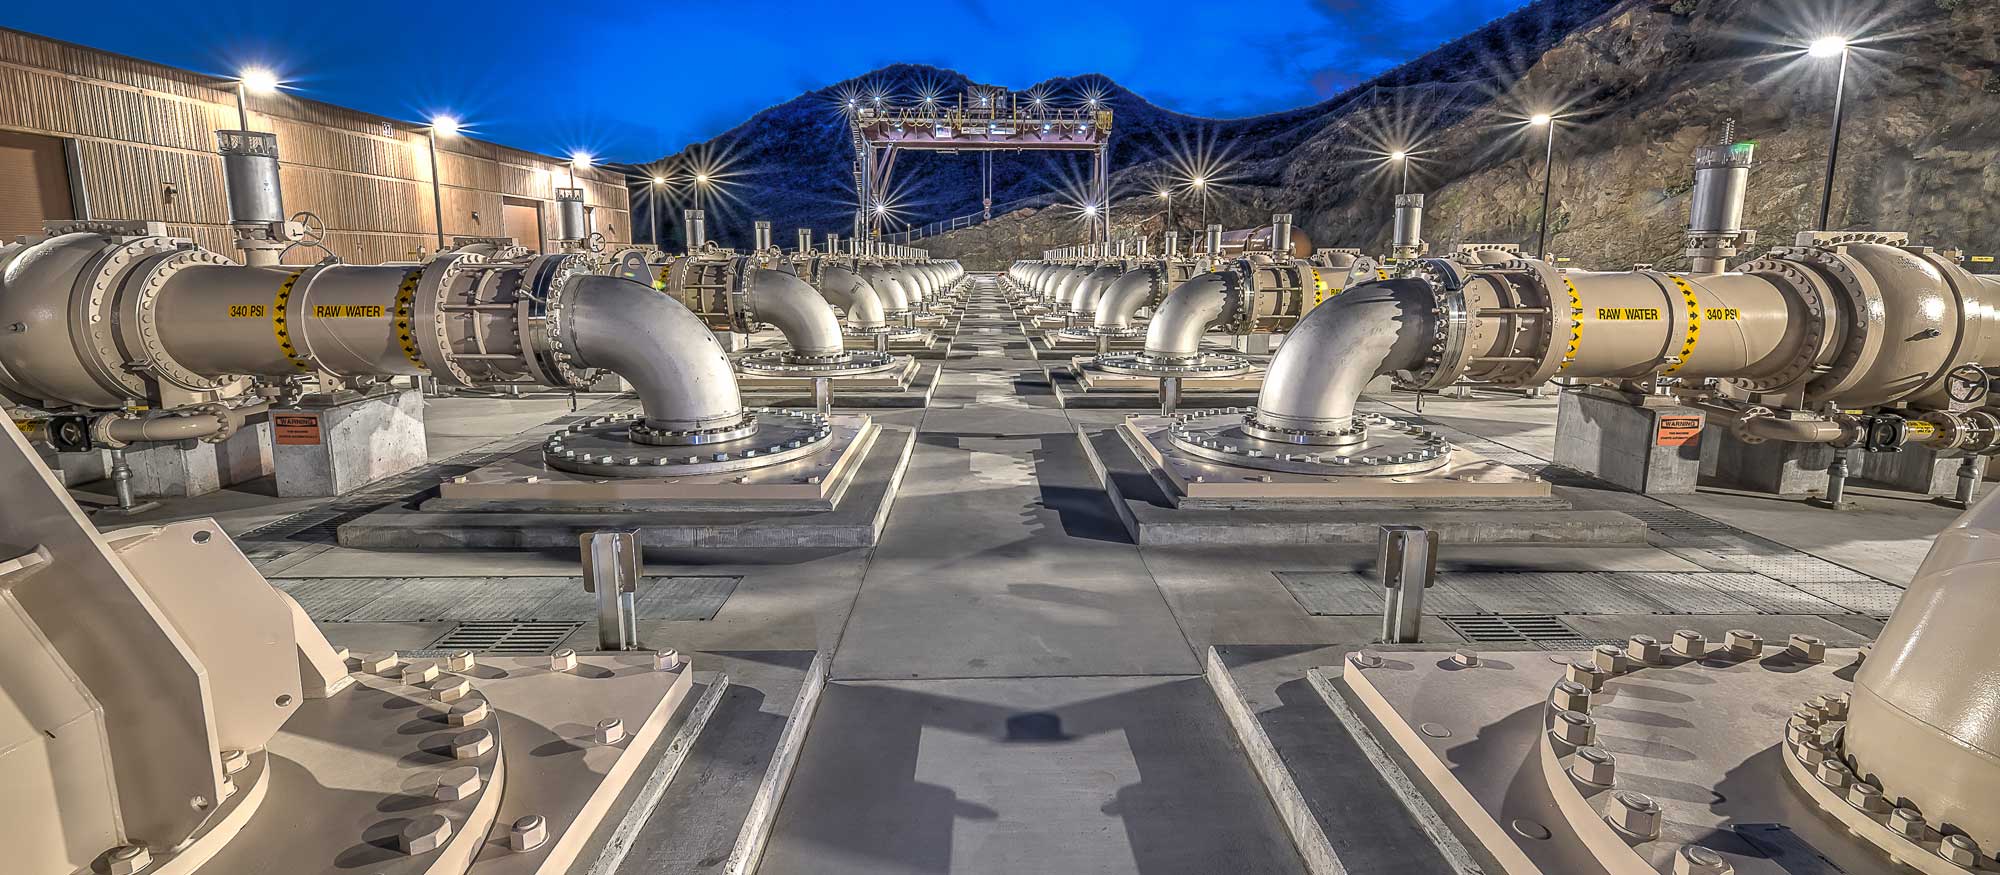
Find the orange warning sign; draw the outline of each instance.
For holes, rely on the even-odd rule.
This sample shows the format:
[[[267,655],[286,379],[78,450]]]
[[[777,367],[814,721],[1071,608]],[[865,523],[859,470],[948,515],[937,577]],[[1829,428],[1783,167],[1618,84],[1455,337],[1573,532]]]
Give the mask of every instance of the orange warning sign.
[[[279,445],[318,445],[323,442],[319,416],[291,414],[293,415],[273,414],[272,418],[274,442]]]
[[[1699,435],[1704,425],[1704,415],[1687,415],[1661,416],[1656,425],[1656,445],[1666,447],[1675,447],[1684,446],[1694,441]]]

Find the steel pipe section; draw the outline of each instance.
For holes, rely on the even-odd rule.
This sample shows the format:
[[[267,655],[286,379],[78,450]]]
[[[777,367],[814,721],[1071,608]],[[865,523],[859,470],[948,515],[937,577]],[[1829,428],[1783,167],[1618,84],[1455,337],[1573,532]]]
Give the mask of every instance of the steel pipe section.
[[[1211,325],[1233,320],[1232,310],[1241,305],[1237,285],[1240,278],[1233,273],[1213,272],[1193,277],[1169,293],[1149,324],[1142,358],[1168,363],[1187,361],[1200,355],[1201,339]]]
[[[863,332],[877,331],[887,327],[886,311],[881,299],[875,289],[850,268],[841,264],[828,264],[821,269],[819,289],[825,299],[845,313],[848,328]]]
[[[1120,332],[1133,328],[1139,311],[1154,303],[1164,272],[1160,265],[1148,264],[1122,273],[1102,291],[1098,298],[1093,314],[1092,326],[1100,332]]]
[[[1342,435],[1354,432],[1354,407],[1366,384],[1377,376],[1414,370],[1426,360],[1434,330],[1435,311],[1430,288],[1418,280],[1391,280],[1365,284],[1313,309],[1298,323],[1272,359],[1250,423],[1262,430],[1298,436],[1297,443],[1317,443],[1317,435]]]
[[[860,275],[880,296],[886,316],[893,318],[900,318],[912,309],[912,300],[907,289],[898,277],[881,265],[868,264],[860,267]]]
[[[795,275],[771,268],[751,268],[745,274],[743,300],[750,318],[776,327],[784,337],[792,355],[802,360],[824,360],[845,357],[840,323],[819,292]]]
[[[691,311],[670,298],[638,284],[609,277],[588,276],[576,278],[567,289],[564,318],[557,335],[565,347],[573,350],[574,364],[584,368],[602,368],[628,380],[641,402],[646,427],[664,431],[704,430],[739,424],[746,418],[730,360],[710,330]]]
[[[1992,643],[1992,631],[2000,620],[2000,587],[1994,572],[2000,561],[2000,500],[1991,493],[1940,534],[1856,674],[1840,753],[1853,765],[1856,776],[1880,787],[1888,799],[1907,799],[1929,822],[1962,830],[1984,848],[2000,847],[2000,809],[1994,805],[1994,787],[2000,787],[2000,662]]]
[[[1100,293],[1125,272],[1122,264],[1105,264],[1083,268],[1079,272],[1079,278],[1071,288],[1065,306],[1067,312],[1081,316],[1094,317]]]

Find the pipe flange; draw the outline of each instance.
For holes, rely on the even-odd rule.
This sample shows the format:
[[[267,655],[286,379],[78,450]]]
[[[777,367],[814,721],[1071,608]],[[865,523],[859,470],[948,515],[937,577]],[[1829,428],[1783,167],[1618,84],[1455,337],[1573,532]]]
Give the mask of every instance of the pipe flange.
[[[1240,409],[1226,409],[1221,412],[1177,415],[1169,428],[1169,438],[1175,449],[1205,461],[1237,467],[1315,476],[1396,476],[1418,474],[1440,468],[1450,463],[1453,446],[1428,429],[1373,414],[1356,414],[1355,424],[1363,439],[1342,446],[1317,446],[1307,449],[1298,444],[1267,440],[1244,430],[1246,418]]]
[[[891,371],[901,366],[907,358],[871,351],[853,351],[834,356],[814,357],[795,356],[788,350],[770,349],[739,357],[736,363],[738,370],[746,374],[777,377],[844,377],[869,375]]]
[[[1143,326],[1130,326],[1123,328],[1100,328],[1094,325],[1060,329],[1056,333],[1059,338],[1083,341],[1093,341],[1102,337],[1118,339],[1126,339],[1145,336],[1147,329]]]
[[[450,356],[451,347],[444,306],[446,297],[457,289],[456,281],[471,272],[491,268],[498,265],[479,254],[455,252],[442,255],[423,266],[414,287],[406,281],[399,289],[396,305],[396,327],[399,339],[407,334],[416,354],[414,360],[450,385],[471,386],[479,382]],[[405,353],[408,357],[412,349],[406,348]]]
[[[1229,299],[1236,312],[1226,321],[1231,334],[1248,334],[1254,332],[1256,315],[1255,296],[1257,291],[1255,265],[1249,258],[1235,260],[1226,268],[1218,271],[1233,279]]]
[[[742,436],[699,444],[673,447],[639,441],[636,430],[645,428],[642,415],[604,416],[582,421],[546,439],[541,447],[545,464],[554,469],[583,475],[616,478],[675,477],[743,471],[787,463],[819,453],[832,445],[832,427],[828,419],[815,413],[760,409],[748,411],[739,427],[748,428]]]
[[[1402,278],[1425,282],[1432,294],[1434,315],[1431,342],[1423,365],[1406,380],[1399,380],[1403,385],[1416,391],[1439,391],[1456,383],[1467,367],[1462,360],[1466,353],[1466,338],[1470,322],[1462,284],[1454,287],[1440,281],[1444,276],[1459,277],[1456,268],[1444,261],[1444,266],[1450,269],[1448,274],[1417,274]]]
[[[1848,257],[1832,250],[1816,248],[1774,248],[1768,258],[1794,260],[1810,266],[1845,298],[1848,307],[1847,334],[1840,346],[1839,354],[1823,371],[1808,383],[1809,400],[1838,397],[1858,384],[1866,375],[1865,362],[1873,361],[1884,343],[1883,326],[1885,319],[1880,288],[1866,271],[1851,263]]]
[[[87,289],[87,295],[73,298],[72,324],[82,326],[92,355],[83,357],[93,376],[109,389],[142,398],[149,396],[149,388],[138,374],[124,367],[126,357],[118,342],[114,309],[125,285],[125,277],[141,260],[187,248],[170,238],[148,236],[129,239],[113,245],[95,260],[87,274],[79,278],[79,287]]]
[[[631,414],[620,417],[600,417],[575,424],[564,430],[569,433],[577,433],[610,423],[621,422],[628,424],[629,437],[632,442],[652,446],[696,446],[721,443],[746,438],[755,433],[757,422],[753,412],[747,412],[734,422],[705,428],[681,430],[660,429],[646,425],[642,414]]]
[[[548,273],[540,289],[545,311],[541,319],[531,321],[523,330],[541,330],[546,332],[547,344],[533,344],[530,348],[547,352],[527,357],[530,362],[539,366],[552,385],[575,389],[586,389],[602,375],[600,370],[581,371],[571,365],[575,358],[574,344],[566,342],[568,336],[567,325],[564,319],[567,288],[570,279],[595,273],[588,259],[574,254],[558,256],[559,261]]]
[[[1240,428],[1245,434],[1275,443],[1309,446],[1349,446],[1366,441],[1370,424],[1400,427],[1401,423],[1391,420],[1383,420],[1380,424],[1365,420],[1360,416],[1353,417],[1346,426],[1328,429],[1296,429],[1270,425],[1258,421],[1254,408],[1242,416]]]
[[[1826,339],[1827,315],[1835,305],[1828,295],[1823,283],[1793,263],[1778,258],[1760,258],[1738,267],[1740,273],[1777,277],[1795,291],[1794,298],[1805,311],[1807,317],[1800,326],[1801,340],[1799,351],[1781,370],[1765,378],[1735,378],[1727,382],[1747,392],[1768,393],[1782,390],[1810,378]]]
[[[131,368],[152,373],[167,382],[190,391],[213,391],[221,388],[231,381],[226,378],[211,378],[198,374],[182,365],[170,355],[160,337],[158,297],[168,280],[182,269],[195,265],[235,265],[233,261],[218,253],[198,248],[184,249],[150,260],[143,276],[136,277],[137,293],[121,296],[121,329],[127,349],[135,347],[139,351]]]
[[[1251,360],[1244,356],[1224,353],[1202,352],[1190,357],[1153,356],[1142,351],[1099,355],[1090,360],[1095,367],[1107,373],[1129,376],[1149,377],[1224,378],[1241,376],[1251,372],[1253,368]]]
[[[859,328],[843,324],[843,337],[870,338],[886,335],[892,341],[902,339],[914,340],[919,339],[924,335],[924,329],[897,325],[885,325],[881,327],[871,329]]]

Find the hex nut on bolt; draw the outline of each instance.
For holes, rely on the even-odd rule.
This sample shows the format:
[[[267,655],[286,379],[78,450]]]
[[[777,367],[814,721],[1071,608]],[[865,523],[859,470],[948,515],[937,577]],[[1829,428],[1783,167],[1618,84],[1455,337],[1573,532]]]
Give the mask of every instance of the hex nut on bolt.
[[[456,672],[468,671],[476,666],[476,655],[471,651],[459,651],[448,655],[445,660],[445,667],[449,670]]]
[[[1661,646],[1659,641],[1651,636],[1645,635],[1635,635],[1629,639],[1626,648],[1626,655],[1632,664],[1655,664],[1659,662],[1661,655]]]
[[[670,671],[677,670],[684,665],[685,661],[677,650],[669,648],[660,650],[655,653],[655,670],[662,671]]]
[[[420,815],[410,820],[403,828],[398,837],[399,848],[407,855],[416,856],[433,852],[443,847],[451,838],[453,829],[450,821],[442,815],[433,813]]]
[[[463,698],[452,703],[447,714],[447,719],[450,724],[456,726],[473,726],[485,720],[489,713],[489,706],[483,698]]]
[[[1733,865],[1712,849],[1698,845],[1684,845],[1676,851],[1673,868],[1673,875],[1731,875],[1734,871]]]
[[[249,765],[247,753],[239,749],[231,749],[222,751],[220,759],[225,774],[232,775],[242,771]]]
[[[376,674],[384,674],[398,665],[401,659],[395,652],[387,652],[363,657],[360,662],[360,669],[365,672]]]
[[[434,797],[441,801],[455,801],[469,798],[479,792],[484,783],[478,767],[472,766],[463,766],[450,769],[440,775],[438,784],[434,792]]]
[[[1557,682],[1552,690],[1550,702],[1556,707],[1565,711],[1586,712],[1590,709],[1591,695],[1589,688],[1574,681],[1565,680]]]
[[[1480,663],[1480,658],[1477,652],[1468,648],[1459,648],[1453,653],[1452,661],[1462,667],[1477,667]]]
[[[1824,785],[1835,790],[1845,790],[1854,778],[1852,771],[1839,758],[1824,758],[1816,766],[1814,770],[1815,777]]]
[[[1739,657],[1753,658],[1761,655],[1764,643],[1762,637],[1753,632],[1746,630],[1737,629],[1726,632],[1726,647],[1731,654]]]
[[[1706,643],[1705,636],[1699,631],[1683,629],[1674,631],[1672,645],[1673,652],[1680,657],[1692,659],[1701,659],[1706,653]]]
[[[1922,840],[1926,836],[1927,825],[1923,815],[1914,808],[1899,807],[1892,810],[1888,822],[1889,827],[1905,838],[1915,841]]]
[[[576,669],[578,664],[577,653],[572,649],[564,648],[551,653],[549,659],[549,666],[552,671],[567,672]]]
[[[1609,787],[1615,783],[1616,771],[1616,757],[1610,752],[1598,746],[1585,746],[1578,749],[1569,766],[1572,776],[1578,780],[1601,787]]]
[[[1600,691],[1609,674],[1592,662],[1577,658],[1565,667],[1565,679],[1578,684],[1593,692]]]
[[[547,841],[547,823],[542,815],[526,815],[516,820],[510,827],[508,841],[510,849],[516,852],[533,851]]]
[[[1356,666],[1360,668],[1373,668],[1380,667],[1383,663],[1383,658],[1377,653],[1371,650],[1363,649],[1354,651],[1349,654],[1349,660]]]
[[[1978,865],[1980,854],[1977,843],[1968,836],[1955,833],[1944,837],[1938,849],[1939,855],[1949,862],[1964,868],[1971,869]]]
[[[106,857],[109,875],[134,875],[150,866],[152,862],[149,851],[146,847],[138,845],[126,845],[113,848]]]
[[[1607,805],[1606,818],[1615,828],[1628,835],[1648,840],[1657,839],[1660,834],[1662,815],[1660,806],[1652,797],[1633,791],[1615,791]]]
[[[595,729],[595,736],[598,743],[606,745],[615,745],[625,740],[626,733],[621,719],[613,717],[603,719],[597,722]]]
[[[1806,661],[1816,663],[1824,661],[1826,648],[1823,640],[1816,636],[1801,634],[1793,634],[1788,638],[1787,651],[1792,657]]]
[[[423,662],[421,663],[413,663],[405,667],[401,675],[402,682],[409,685],[425,684],[437,679],[439,675],[439,668],[435,662]]]
[[[1580,747],[1594,744],[1596,727],[1593,719],[1587,714],[1574,711],[1558,710],[1549,732],[1554,738],[1571,746]]]
[[[1614,645],[1597,645],[1592,651],[1592,661],[1600,670],[1610,675],[1615,675],[1626,671],[1629,665],[1628,658],[1622,649]]]
[[[460,760],[477,758],[486,754],[493,749],[493,737],[487,729],[473,729],[454,736],[451,745],[453,757]]]
[[[469,681],[462,677],[441,677],[430,683],[428,689],[437,701],[449,703],[463,698],[471,692],[471,686]]]
[[[1847,789],[1846,798],[1849,804],[1867,813],[1879,815],[1888,813],[1892,807],[1890,801],[1884,797],[1881,789],[1864,781],[1856,781]]]

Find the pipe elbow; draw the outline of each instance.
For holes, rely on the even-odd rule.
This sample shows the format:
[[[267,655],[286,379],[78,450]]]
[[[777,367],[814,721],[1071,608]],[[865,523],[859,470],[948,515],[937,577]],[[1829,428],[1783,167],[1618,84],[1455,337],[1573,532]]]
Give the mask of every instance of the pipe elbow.
[[[729,358],[702,320],[675,299],[634,282],[611,277],[587,276],[574,279],[567,287],[559,335],[582,367],[609,370],[631,383],[642,404],[646,424],[654,429],[682,431],[712,428],[739,423],[745,414]]]
[[[880,267],[869,267],[863,269],[861,276],[878,294],[887,313],[899,314],[908,310],[911,303],[905,288],[894,275]]]
[[[1094,315],[1094,326],[1099,329],[1124,329],[1130,327],[1138,311],[1150,301],[1152,287],[1152,276],[1150,271],[1144,268],[1123,273],[1103,291],[1098,300]]]
[[[1260,424],[1273,429],[1328,431],[1343,429],[1352,423],[1356,401],[1367,384],[1377,376],[1421,368],[1429,349],[1434,317],[1432,291],[1421,280],[1390,280],[1362,284],[1312,309],[1299,321],[1271,361],[1258,401],[1256,417]]]
[[[1228,307],[1234,293],[1230,278],[1224,273],[1205,273],[1183,282],[1169,293],[1155,313],[1148,327],[1145,349],[1146,356],[1158,359],[1187,359],[1199,354],[1201,339],[1209,327],[1220,319]]]
[[[880,296],[873,287],[858,275],[843,266],[831,265],[825,268],[822,275],[822,293],[837,306],[843,308],[848,326],[862,330],[876,330],[887,326],[886,313]]]
[[[801,356],[831,356],[841,354],[844,350],[839,322],[819,292],[793,274],[766,268],[755,268],[749,272],[745,300],[755,320],[773,325],[782,333],[792,351]]]

